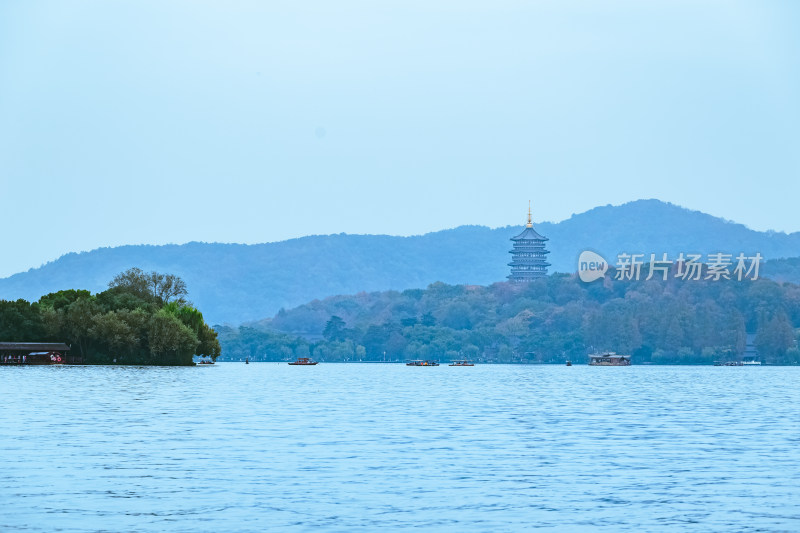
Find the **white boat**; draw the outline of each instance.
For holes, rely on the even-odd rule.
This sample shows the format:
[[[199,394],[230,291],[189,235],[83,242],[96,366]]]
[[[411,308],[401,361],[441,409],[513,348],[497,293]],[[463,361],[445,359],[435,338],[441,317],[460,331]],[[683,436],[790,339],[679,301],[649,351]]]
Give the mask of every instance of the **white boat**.
[[[749,360],[751,361],[744,361],[742,362],[742,366],[756,365],[760,365],[762,364],[761,361],[753,360]]]

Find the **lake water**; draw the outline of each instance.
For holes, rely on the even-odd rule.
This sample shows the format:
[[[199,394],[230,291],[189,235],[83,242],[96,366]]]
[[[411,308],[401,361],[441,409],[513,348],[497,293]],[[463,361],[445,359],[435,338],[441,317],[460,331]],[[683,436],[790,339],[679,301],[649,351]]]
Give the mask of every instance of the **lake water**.
[[[223,363],[210,367],[180,368],[96,367],[0,367],[0,531],[267,531],[488,531],[800,531],[800,368],[740,367],[673,367],[503,366],[413,368],[395,364],[325,364],[300,368],[276,363]]]

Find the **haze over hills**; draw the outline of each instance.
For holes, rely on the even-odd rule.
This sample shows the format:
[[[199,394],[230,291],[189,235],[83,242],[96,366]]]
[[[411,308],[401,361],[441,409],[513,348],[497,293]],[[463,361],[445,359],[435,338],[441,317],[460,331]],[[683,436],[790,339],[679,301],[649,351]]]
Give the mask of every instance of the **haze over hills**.
[[[410,237],[378,235],[337,235],[311,236],[279,242],[252,245],[209,243],[155,246],[146,245],[103,248],[88,252],[68,254],[40,267],[0,280],[0,299],[37,299],[44,294],[61,289],[84,288],[93,291],[103,290],[114,275],[132,266],[177,274],[187,281],[191,299],[203,310],[209,323],[236,323],[270,317],[283,307],[291,307],[332,295],[393,289],[422,288],[433,282],[483,285],[505,280],[511,238],[520,231],[525,217],[520,213],[520,225],[493,229],[481,226],[467,226]],[[767,259],[800,257],[800,233],[757,232],[732,222],[656,200],[641,200],[617,206],[598,207],[558,223],[535,223],[536,230],[549,238],[551,271],[573,272],[580,252],[590,247],[614,263],[618,252],[669,254],[671,258],[682,252],[712,253],[717,252],[760,254]],[[796,262],[782,261],[780,270],[781,280],[797,281]],[[769,276],[769,265],[762,267],[762,275]]]

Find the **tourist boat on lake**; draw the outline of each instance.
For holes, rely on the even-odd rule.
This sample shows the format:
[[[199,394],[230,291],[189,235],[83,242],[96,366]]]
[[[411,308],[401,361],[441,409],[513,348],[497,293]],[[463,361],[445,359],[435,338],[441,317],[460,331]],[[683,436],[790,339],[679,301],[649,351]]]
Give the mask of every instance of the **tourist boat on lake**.
[[[471,362],[467,360],[453,360],[449,366],[461,366],[465,367],[474,366],[474,363]]]
[[[205,359],[198,361],[197,365],[214,365],[215,363],[213,360],[209,359]]]
[[[429,360],[411,360],[406,363],[406,366],[439,366],[439,363],[435,361]]]
[[[627,355],[620,355],[613,352],[605,352],[601,354],[591,354],[589,365],[592,366],[627,366],[631,365],[631,356]]]
[[[759,365],[763,364],[758,360],[748,360],[746,361],[742,361],[742,366]]]
[[[319,363],[315,361],[314,362],[311,358],[305,357],[299,357],[296,361],[287,363],[290,365],[305,366],[309,366],[316,365]]]

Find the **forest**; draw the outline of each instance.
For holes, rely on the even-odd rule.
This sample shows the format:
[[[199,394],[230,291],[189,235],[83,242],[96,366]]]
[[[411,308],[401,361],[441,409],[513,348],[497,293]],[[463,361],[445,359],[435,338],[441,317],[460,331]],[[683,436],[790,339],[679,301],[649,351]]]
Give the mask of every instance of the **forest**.
[[[516,363],[540,363],[587,362],[587,354],[604,350],[633,355],[633,364],[711,364],[715,361],[735,361],[743,358],[749,333],[761,360],[767,364],[796,364],[800,359],[797,343],[800,324],[800,286],[765,279],[705,281],[654,278],[648,281],[614,281],[613,269],[604,280],[586,284],[571,275],[555,274],[528,284],[497,283],[487,286],[432,284],[427,289],[365,293],[317,300],[290,310],[282,310],[270,319],[237,327],[216,326],[226,359],[287,360],[308,355],[322,361],[435,359],[443,361],[465,357],[479,362]]]
[[[132,268],[114,277],[106,290],[94,295],[86,290],[63,290],[45,295],[35,302],[23,300],[10,301],[0,300],[0,339],[15,342],[65,342],[71,346],[71,355],[80,355],[86,364],[114,364],[182,366],[194,365],[193,356],[204,356],[215,360],[220,355],[220,345],[215,331],[206,324],[201,313],[186,300],[187,290],[185,282],[175,275],[143,271],[137,268]]]

